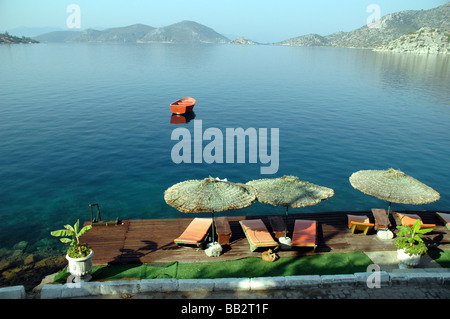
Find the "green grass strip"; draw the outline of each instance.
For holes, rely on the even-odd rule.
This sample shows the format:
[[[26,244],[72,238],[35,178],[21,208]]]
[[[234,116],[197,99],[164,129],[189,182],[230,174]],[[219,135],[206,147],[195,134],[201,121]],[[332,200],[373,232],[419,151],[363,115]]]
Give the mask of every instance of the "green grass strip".
[[[250,257],[236,260],[193,263],[178,263],[176,262],[167,264],[159,263],[155,263],[128,265],[95,266],[91,273],[93,281],[108,280],[135,279],[169,278],[186,279],[206,279],[240,277],[288,276],[301,275],[318,275],[341,274],[349,274],[357,272],[365,272],[368,266],[374,263],[362,252],[353,252],[351,253],[332,253],[312,255],[297,257],[287,257],[281,258],[272,263],[265,262],[260,257]],[[64,282],[69,274],[65,268],[60,272],[55,280],[59,282]]]
[[[428,251],[428,255],[438,263],[444,268],[450,268],[450,250],[433,249],[432,251],[431,249]]]

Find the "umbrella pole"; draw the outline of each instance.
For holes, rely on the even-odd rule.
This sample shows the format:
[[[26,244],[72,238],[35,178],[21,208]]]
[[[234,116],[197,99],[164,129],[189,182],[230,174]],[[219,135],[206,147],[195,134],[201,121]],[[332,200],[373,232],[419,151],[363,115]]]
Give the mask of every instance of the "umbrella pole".
[[[385,225],[385,230],[387,230],[389,222],[389,216],[391,208],[391,202],[389,202],[388,210],[387,215],[387,217]]]
[[[214,237],[215,228],[214,225],[214,211],[212,211],[212,242],[213,244],[215,240]]]
[[[285,236],[284,236],[286,239],[287,235],[287,227],[288,211],[288,205],[286,208],[285,223]]]

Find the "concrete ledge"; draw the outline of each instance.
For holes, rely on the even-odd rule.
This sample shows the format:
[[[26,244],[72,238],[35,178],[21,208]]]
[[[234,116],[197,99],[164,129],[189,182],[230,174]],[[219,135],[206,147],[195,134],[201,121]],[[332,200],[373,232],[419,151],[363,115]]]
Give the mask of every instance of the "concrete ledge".
[[[425,272],[423,273],[407,273],[406,276],[408,281],[408,285],[423,285],[438,284],[442,284],[442,274],[440,273],[431,273]]]
[[[450,286],[450,272],[446,272],[448,273],[441,273],[442,279],[442,284],[446,286]]]
[[[321,287],[322,283],[322,280],[320,275],[302,275],[298,276],[293,276],[285,277],[286,283],[286,288],[288,289],[292,289],[310,287]]]
[[[357,286],[368,287],[368,285],[375,285],[379,284],[382,287],[389,286],[390,284],[390,274],[385,271],[381,271],[377,272],[367,272],[355,273],[356,282]]]
[[[214,288],[214,279],[179,279],[178,282],[178,291],[199,291],[203,290],[212,291]]]
[[[408,283],[408,277],[406,273],[398,272],[392,272],[394,273],[389,273],[390,286],[391,285],[395,286],[398,285],[407,285]]]
[[[62,290],[64,285],[62,284],[47,284],[42,287],[40,294],[40,298],[43,299],[55,299],[62,298]]]
[[[251,282],[250,278],[220,278],[218,279],[214,279],[214,290],[217,291],[246,291],[250,290],[250,282]]]
[[[82,282],[80,283],[69,283],[62,285],[61,298],[73,298],[89,296],[93,296],[101,294],[102,282]]]
[[[353,274],[343,274],[341,275],[325,275],[321,276],[322,282],[322,286],[324,287],[337,286],[355,286],[356,284],[356,276]]]
[[[25,290],[24,286],[12,286],[10,287],[0,288],[0,299],[24,299],[25,297]]]
[[[286,288],[286,277],[256,277],[254,278],[250,278],[250,290],[253,291],[263,290],[278,289],[282,289]]]
[[[135,294],[139,292],[140,280],[119,280],[117,281],[94,282],[90,282],[86,284],[93,284],[98,283],[100,288],[100,295],[112,295],[131,294]]]
[[[178,289],[178,280],[176,279],[144,279],[139,281],[139,291],[142,292],[162,292],[177,291]]]
[[[450,285],[450,272],[439,271],[435,272],[410,271],[389,273],[384,271],[378,272],[365,272],[352,274],[330,275],[315,275],[276,277],[236,278],[201,279],[159,279],[125,280],[98,282],[86,282],[74,284],[45,284],[41,291],[41,299],[76,298],[98,295],[114,295],[159,292],[184,291],[261,291],[275,289],[296,289],[308,287],[317,288],[346,287],[366,287],[376,289],[375,283],[380,283],[380,287],[384,287],[400,285]],[[23,286],[0,288],[0,298],[25,298],[25,293]]]

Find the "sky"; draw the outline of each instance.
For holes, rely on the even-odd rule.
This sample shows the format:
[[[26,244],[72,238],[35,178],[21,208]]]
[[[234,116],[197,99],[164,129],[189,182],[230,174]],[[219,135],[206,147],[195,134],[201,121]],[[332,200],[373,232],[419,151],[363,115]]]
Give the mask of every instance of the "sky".
[[[323,0],[312,1],[298,0],[107,0],[0,0],[0,31],[2,32],[21,27],[50,27],[68,29],[67,20],[74,11],[67,12],[68,5],[75,4],[80,10],[79,20],[81,29],[92,28],[96,29],[125,26],[140,23],[155,27],[162,27],[185,20],[195,21],[209,27],[230,38],[242,36],[261,42],[273,42],[311,33],[316,33],[323,36],[339,31],[347,32],[361,27],[367,23],[367,18],[376,12],[372,10],[367,11],[369,5],[374,4],[378,7],[381,16],[398,11],[429,9],[445,4],[448,0],[347,0],[343,1]]]

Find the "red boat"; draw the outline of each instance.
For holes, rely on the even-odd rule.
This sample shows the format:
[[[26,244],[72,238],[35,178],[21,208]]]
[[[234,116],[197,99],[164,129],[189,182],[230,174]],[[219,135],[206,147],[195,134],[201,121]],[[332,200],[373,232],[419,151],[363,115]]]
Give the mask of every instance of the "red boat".
[[[181,99],[180,99],[172,103],[170,106],[172,113],[177,114],[183,114],[192,111],[196,102],[195,98],[190,97],[186,97]]]

